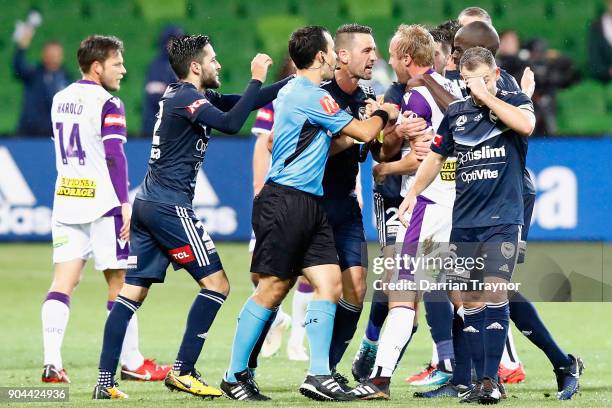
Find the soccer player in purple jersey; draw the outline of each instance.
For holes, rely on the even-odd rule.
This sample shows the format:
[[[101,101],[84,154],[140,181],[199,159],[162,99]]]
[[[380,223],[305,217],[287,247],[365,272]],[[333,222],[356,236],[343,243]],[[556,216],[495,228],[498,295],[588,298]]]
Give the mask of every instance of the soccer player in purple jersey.
[[[83,75],[81,80],[77,81],[55,95],[51,115],[53,123],[58,176],[54,200],[52,221],[54,278],[42,308],[44,359],[43,382],[70,382],[63,366],[61,348],[70,312],[70,298],[80,279],[86,261],[93,256],[96,269],[103,271],[108,287],[108,299],[106,307],[110,310],[124,281],[127,262],[131,207],[128,195],[127,163],[123,148],[127,134],[124,104],[110,93],[119,90],[121,80],[126,72],[123,62],[123,43],[115,37],[91,36],[83,40],[77,53],[78,62]],[[135,314],[129,322],[126,336],[121,349],[122,378],[137,380],[162,380],[171,367],[157,365],[150,359],[145,359],[139,351],[138,340],[138,322]]]

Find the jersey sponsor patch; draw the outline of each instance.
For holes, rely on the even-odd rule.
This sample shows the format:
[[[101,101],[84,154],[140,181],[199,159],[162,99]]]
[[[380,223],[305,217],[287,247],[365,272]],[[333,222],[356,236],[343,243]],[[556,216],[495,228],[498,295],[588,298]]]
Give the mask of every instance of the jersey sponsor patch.
[[[270,122],[273,121],[273,111],[269,110],[269,109],[262,108],[257,111],[256,119],[257,119]]]
[[[443,137],[440,135],[438,134],[437,133],[433,139],[433,143],[436,147],[440,147],[442,142]]]
[[[199,99],[194,102],[186,107],[186,109],[191,113],[189,114],[194,114],[199,108],[209,102],[207,99],[203,98],[201,99]]]
[[[181,264],[186,264],[195,261],[195,258],[192,249],[190,245],[185,245],[185,246],[169,250],[169,254],[176,263]]]
[[[325,95],[325,96],[321,98],[319,102],[324,110],[327,114],[332,115],[339,111],[340,109],[339,105],[337,103],[331,96],[327,95]]]
[[[55,195],[62,196],[81,198],[95,198],[96,186],[96,181],[89,179],[84,179],[61,177],[60,185]]]
[[[450,182],[454,182],[456,178],[456,168],[457,164],[456,160],[448,160],[443,163],[443,164],[442,168],[440,172],[440,177],[442,181]]]
[[[109,114],[104,117],[103,127],[115,126],[119,126],[126,127],[126,120],[124,115],[118,114]]]

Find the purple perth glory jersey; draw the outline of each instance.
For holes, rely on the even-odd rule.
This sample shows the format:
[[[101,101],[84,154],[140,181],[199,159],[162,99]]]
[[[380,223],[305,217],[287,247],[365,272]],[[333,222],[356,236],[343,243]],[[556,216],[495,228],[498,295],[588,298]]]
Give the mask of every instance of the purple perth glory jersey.
[[[257,112],[256,119],[251,130],[252,134],[261,134],[259,133],[269,134],[273,128],[274,120],[274,110],[273,103],[271,102],[258,110]]]

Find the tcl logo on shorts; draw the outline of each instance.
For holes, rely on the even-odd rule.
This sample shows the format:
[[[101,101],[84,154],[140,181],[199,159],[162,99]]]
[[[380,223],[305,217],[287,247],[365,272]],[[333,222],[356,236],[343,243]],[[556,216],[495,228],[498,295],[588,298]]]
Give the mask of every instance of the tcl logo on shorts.
[[[193,252],[190,245],[186,245],[179,248],[173,249],[169,251],[169,255],[173,258],[174,261],[180,264],[186,264],[194,261],[195,259]]]
[[[331,96],[327,95],[322,98],[319,101],[324,110],[327,114],[332,115],[341,109],[340,108],[339,106],[336,102]]]

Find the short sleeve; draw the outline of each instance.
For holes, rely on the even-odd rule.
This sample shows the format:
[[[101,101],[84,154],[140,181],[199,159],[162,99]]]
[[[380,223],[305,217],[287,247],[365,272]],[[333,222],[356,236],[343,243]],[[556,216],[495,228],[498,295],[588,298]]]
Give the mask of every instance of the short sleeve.
[[[329,131],[331,135],[339,133],[347,124],[353,120],[352,116],[340,108],[338,104],[328,92],[318,87],[314,92],[309,95],[306,110],[307,118],[313,123]]]
[[[271,132],[274,122],[274,112],[273,103],[269,103],[263,107],[258,110],[255,121],[251,130],[252,133],[257,134],[268,134]]]
[[[103,104],[101,116],[101,135],[102,141],[113,139],[120,139],[125,143],[127,139],[127,131],[124,105],[120,99],[116,97],[112,97]]]
[[[451,131],[449,125],[449,118],[446,112],[438,128],[435,136],[433,139],[431,146],[431,150],[443,156],[447,157],[452,155],[454,151],[454,142]]]
[[[534,109],[532,100],[523,92],[519,92],[516,94],[511,96],[507,102],[512,105],[517,107],[528,111],[533,113]]]
[[[410,111],[414,113],[419,117],[423,118],[430,127],[431,123],[432,112],[431,108],[429,104],[422,94],[417,91],[413,89],[404,95],[401,106],[400,110],[401,112]]]

